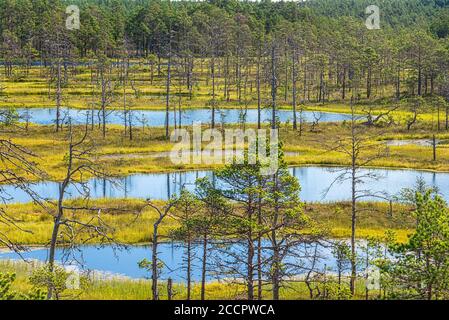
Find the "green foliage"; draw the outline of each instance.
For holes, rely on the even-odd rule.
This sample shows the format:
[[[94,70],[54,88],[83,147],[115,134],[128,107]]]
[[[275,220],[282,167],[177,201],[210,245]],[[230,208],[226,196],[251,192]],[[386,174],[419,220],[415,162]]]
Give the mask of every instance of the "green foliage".
[[[332,252],[336,260],[337,269],[339,273],[339,275],[349,269],[351,261],[351,249],[349,245],[346,241],[336,241],[333,245]]]
[[[20,293],[15,291],[11,289],[13,283],[16,279],[16,273],[0,273],[0,300],[11,300],[15,299],[30,300],[43,300],[47,298],[45,292],[39,289],[34,289],[28,292],[24,293]]]
[[[430,25],[430,28],[433,34],[434,34],[440,38],[445,38],[449,36],[449,9],[445,9],[447,10],[440,11],[437,15],[432,21]]]
[[[352,296],[349,285],[347,284],[339,284],[334,281],[329,281],[324,283],[324,290],[326,293],[326,299],[335,300],[349,300],[353,297]]]
[[[152,261],[149,260],[145,258],[144,259],[138,262],[138,267],[147,271],[151,273],[152,271],[152,265],[153,267]],[[158,258],[157,267],[157,272],[159,276],[164,266],[164,263],[160,260]]]
[[[446,299],[449,297],[449,210],[444,200],[439,196],[428,190],[425,194],[417,193],[415,199],[415,209],[414,213],[417,223],[416,231],[410,237],[407,243],[399,244],[394,242],[389,244],[389,251],[392,255],[392,259],[385,259],[378,262],[383,276],[383,285],[390,298]]]
[[[11,273],[0,273],[0,300],[11,300],[15,298],[16,297],[16,293],[11,290],[11,286],[15,279],[15,274]]]
[[[52,294],[52,297],[58,300],[67,293],[70,297],[72,293],[79,293],[87,288],[89,284],[89,280],[75,271],[68,271],[64,268],[58,265],[54,265],[52,269],[49,264],[47,264],[34,270],[29,278],[30,284],[34,287],[33,297],[39,297],[46,296],[47,291],[51,290]]]
[[[19,120],[19,115],[15,108],[7,108],[9,109],[1,110],[0,111],[0,125],[6,126],[10,126],[16,124]]]

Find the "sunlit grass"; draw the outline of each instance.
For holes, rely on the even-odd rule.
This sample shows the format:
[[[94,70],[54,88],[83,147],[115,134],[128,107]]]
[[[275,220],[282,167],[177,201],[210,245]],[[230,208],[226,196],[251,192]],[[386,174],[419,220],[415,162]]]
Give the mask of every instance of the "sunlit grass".
[[[178,170],[201,169],[211,169],[220,167],[220,164],[208,164],[204,162],[200,164],[173,164],[168,155],[175,143],[165,139],[164,134],[164,129],[160,127],[152,128],[133,127],[133,141],[123,132],[123,127],[116,125],[110,125],[107,130],[106,138],[102,137],[101,130],[96,127],[90,134],[96,145],[95,151],[92,156],[100,161],[106,171],[115,175],[126,175],[132,173],[164,172]],[[343,124],[329,123],[321,123],[313,133],[309,126],[305,126],[302,135],[283,124],[280,131],[280,137],[284,144],[285,157],[288,165],[317,165],[330,166],[335,165],[344,166],[350,164],[350,158],[341,153],[332,150],[332,137],[341,136],[347,133],[347,129]],[[31,125],[27,131],[14,128],[5,128],[3,136],[33,151],[37,156],[34,160],[49,176],[53,180],[61,180],[65,174],[64,161],[68,146],[66,128],[61,132],[56,133],[53,126],[43,126]],[[449,145],[445,144],[437,145],[437,161],[433,161],[433,151],[431,147],[410,144],[401,146],[388,146],[380,158],[375,159],[368,165],[375,167],[403,168],[438,171],[449,171]],[[397,140],[430,139],[433,133],[426,124],[421,124],[409,132],[404,127],[378,128],[367,128],[366,133],[372,136],[371,143],[383,144],[387,140]],[[445,141],[449,140],[449,134],[443,131],[436,134],[437,139]],[[374,148],[365,152],[365,158],[373,155],[378,151]],[[80,127],[74,131],[80,135],[82,131]],[[203,146],[209,143],[204,141]],[[239,127],[235,125],[228,128]]]
[[[104,208],[102,219],[105,223],[112,227],[111,234],[118,242],[129,244],[145,244],[151,242],[152,236],[152,226],[158,216],[153,209],[146,207],[144,199],[106,199],[90,200],[90,206],[98,208]],[[12,241],[25,245],[44,245],[49,243],[53,224],[54,207],[50,206],[45,209],[35,204],[28,203],[24,204],[11,204],[3,208],[16,219],[16,223],[20,228],[0,224],[0,231],[9,237]],[[392,215],[388,203],[359,203],[360,212],[357,222],[357,234],[358,238],[377,237],[382,237],[386,230],[394,230],[397,234],[398,240],[403,241],[407,239],[407,235],[413,231],[414,221],[407,213],[407,208],[399,204],[394,204]],[[346,202],[338,203],[308,203],[304,208],[305,213],[315,221],[318,227],[327,231],[329,237],[336,238],[349,238],[351,230],[350,204]],[[159,230],[161,235],[166,236],[179,224],[175,219],[168,217],[161,225]],[[92,213],[88,211],[77,211],[76,218],[86,222],[92,217]],[[67,200],[66,204],[70,206],[83,205],[79,200]],[[66,210],[67,218],[75,213]],[[87,243],[95,243],[99,239],[92,239]],[[313,230],[304,230],[305,234]]]
[[[108,279],[92,279],[88,283],[88,287],[81,290],[71,290],[62,294],[62,299],[109,300],[149,300],[151,297],[151,281],[144,279],[134,279],[122,277],[112,277]],[[13,291],[25,293],[32,289],[28,279],[32,272],[41,263],[35,262],[27,263],[20,261],[16,261],[0,260],[0,269],[3,272],[13,272],[17,275],[12,287]],[[215,281],[206,283],[206,299],[211,300],[223,299],[227,300],[246,299],[245,285],[236,283],[218,282]],[[280,291],[280,298],[287,300],[310,299],[310,293],[306,285],[303,281],[285,281],[283,286]],[[186,283],[173,283],[172,290],[172,299],[177,300],[183,300],[187,298]],[[365,280],[359,279],[356,283],[356,294],[353,299],[365,299]],[[192,284],[191,300],[200,300],[201,286],[197,281]],[[167,300],[167,283],[163,280],[159,282],[159,295],[161,300]],[[262,299],[271,299],[271,288],[270,284],[265,284],[262,291]],[[368,297],[373,298],[377,297],[378,292],[370,291]],[[343,278],[342,286],[348,287],[348,280]],[[312,285],[318,285],[323,292],[324,284],[315,283]],[[330,296],[329,299],[336,299],[336,296]]]

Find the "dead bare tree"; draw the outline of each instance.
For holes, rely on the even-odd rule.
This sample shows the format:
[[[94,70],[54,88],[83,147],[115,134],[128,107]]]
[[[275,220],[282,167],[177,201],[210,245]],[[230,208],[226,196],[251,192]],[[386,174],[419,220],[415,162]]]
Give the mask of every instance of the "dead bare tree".
[[[147,198],[147,205],[156,211],[158,215],[153,225],[152,246],[151,272],[152,288],[152,300],[159,300],[158,282],[159,274],[158,268],[159,264],[158,253],[158,248],[159,240],[160,236],[158,231],[160,225],[163,221],[171,212],[174,207],[177,203],[179,198],[173,197],[163,205],[159,205],[155,203],[151,200]]]
[[[69,120],[68,143],[68,150],[65,159],[65,167],[66,173],[63,180],[59,185],[59,193],[56,202],[53,202],[54,210],[49,211],[53,218],[53,222],[52,233],[49,248],[48,268],[50,272],[53,272],[55,265],[55,255],[58,245],[63,244],[66,250],[74,249],[80,244],[86,243],[94,239],[101,244],[111,244],[121,246],[115,240],[113,236],[114,229],[102,218],[103,211],[114,210],[113,208],[104,209],[90,204],[90,190],[88,182],[85,177],[93,177],[112,180],[111,176],[107,175],[99,163],[95,158],[95,141],[88,136],[88,127],[87,122],[81,134],[76,134]],[[74,205],[67,204],[67,197],[70,193],[69,187],[72,187],[79,195],[81,201]],[[47,299],[54,299],[52,283],[50,280],[48,290]],[[88,218],[83,218],[76,214],[78,212],[88,212]]]
[[[422,110],[421,110],[424,106],[425,102],[423,98],[419,97],[418,97],[413,101],[411,101],[411,105],[410,110],[413,114],[411,116],[407,117],[406,122],[407,130],[409,131],[413,125],[415,125],[418,120],[418,117],[421,112],[422,114]]]
[[[378,125],[381,120],[383,120],[387,122],[387,124],[391,124],[393,120],[391,118],[390,114],[395,111],[399,108],[399,104],[396,104],[396,105],[392,107],[385,111],[380,112],[375,115],[374,116],[374,111],[372,106],[367,107],[367,109],[363,110],[365,112],[367,120],[365,123],[366,125],[371,126]]]
[[[321,112],[312,112],[313,118],[312,123],[311,121],[311,126],[310,130],[311,132],[315,132],[323,115],[323,113]]]
[[[357,203],[360,199],[370,197],[384,197],[384,193],[379,194],[370,190],[361,187],[367,180],[380,179],[379,175],[372,171],[363,169],[371,164],[373,161],[382,157],[386,154],[385,146],[375,140],[373,136],[366,133],[366,129],[361,123],[361,118],[357,116],[353,100],[351,98],[351,117],[348,123],[349,134],[337,137],[328,148],[328,150],[338,152],[344,154],[350,161],[350,167],[333,169],[339,174],[331,184],[328,190],[335,184],[340,184],[346,181],[350,181],[351,185],[351,266],[350,291],[353,295],[355,292],[355,284],[357,273],[356,248],[356,228],[357,216],[360,211],[357,206]]]
[[[114,84],[112,78],[112,73],[110,63],[106,56],[101,55],[97,61],[97,71],[98,77],[97,81],[100,88],[100,107],[101,117],[99,116],[100,119],[99,124],[101,123],[103,139],[106,137],[106,130],[107,116],[111,113],[107,111],[107,108],[113,103],[114,99]]]
[[[199,214],[201,210],[201,203],[194,195],[185,189],[182,189],[180,193],[179,200],[175,205],[173,217],[179,222],[180,226],[169,234],[173,240],[183,241],[182,245],[185,249],[184,259],[185,265],[183,268],[186,272],[187,295],[186,299],[191,301],[192,283],[192,267],[195,256],[194,247],[194,243],[198,235],[198,233],[195,227],[201,222],[202,218]]]
[[[62,127],[61,110],[63,102],[63,89],[65,86],[68,78],[67,65],[71,56],[71,43],[67,35],[63,30],[60,30],[53,35],[50,35],[48,39],[44,42],[44,46],[47,58],[50,60],[49,86],[54,85],[54,95],[56,107],[56,113],[55,124],[57,133]]]
[[[276,130],[277,126],[277,97],[278,79],[277,62],[278,58],[277,55],[277,46],[274,40],[271,45],[271,101],[272,113],[271,124],[271,128]]]

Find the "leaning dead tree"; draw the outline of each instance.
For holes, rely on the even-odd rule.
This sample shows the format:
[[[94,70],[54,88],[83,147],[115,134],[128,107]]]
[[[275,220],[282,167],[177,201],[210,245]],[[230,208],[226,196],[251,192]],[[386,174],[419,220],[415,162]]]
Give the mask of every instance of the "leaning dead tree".
[[[350,258],[351,266],[350,289],[353,296],[355,292],[355,284],[357,275],[356,234],[357,216],[361,211],[357,205],[358,201],[364,198],[380,198],[385,199],[385,194],[382,192],[374,192],[368,188],[362,187],[367,181],[381,179],[378,174],[366,168],[374,161],[382,157],[386,154],[386,146],[376,141],[374,136],[369,134],[361,121],[362,118],[356,115],[356,107],[354,106],[353,99],[351,99],[351,117],[348,123],[349,134],[338,136],[328,147],[329,151],[341,153],[346,156],[350,163],[349,167],[333,169],[338,174],[327,190],[328,191],[334,186],[349,181],[351,188],[351,254]],[[382,133],[376,133],[378,137]]]
[[[383,122],[384,124],[388,125],[392,124],[394,120],[392,118],[391,113],[392,113],[398,109],[400,105],[397,102],[397,104],[393,106],[386,109],[385,111],[381,111],[377,112],[375,111],[373,106],[369,106],[367,107],[363,110],[366,115],[366,120],[365,124],[368,126],[374,126],[378,125]]]
[[[105,172],[100,163],[96,158],[95,149],[95,142],[88,134],[88,129],[87,125],[83,128],[82,132],[77,134],[69,121],[67,154],[64,160],[66,173],[63,180],[59,184],[59,191],[57,200],[53,202],[54,208],[49,212],[53,217],[53,225],[49,249],[48,267],[50,272],[54,271],[56,250],[59,245],[64,245],[64,249],[68,252],[74,252],[79,245],[88,243],[93,239],[102,245],[107,244],[117,246],[123,246],[114,239],[114,227],[106,222],[103,218],[104,212],[119,211],[124,210],[111,207],[100,207],[91,204],[90,199],[91,198],[89,180],[85,180],[92,177],[112,181],[112,177]],[[49,280],[48,299],[58,298],[53,295],[53,284]],[[77,201],[67,201],[69,196],[77,196]]]

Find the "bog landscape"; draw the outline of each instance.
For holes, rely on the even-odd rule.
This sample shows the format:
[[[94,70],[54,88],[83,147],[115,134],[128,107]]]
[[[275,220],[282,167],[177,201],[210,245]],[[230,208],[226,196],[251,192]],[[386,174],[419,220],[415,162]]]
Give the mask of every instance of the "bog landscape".
[[[449,0],[334,0],[284,1],[50,0],[0,0],[0,299],[144,299],[163,300],[248,299],[299,300],[394,299],[449,300]]]

